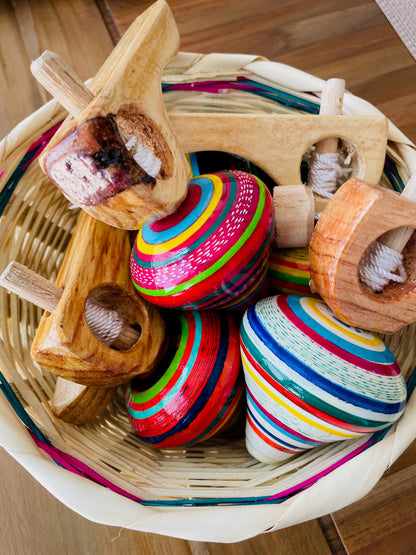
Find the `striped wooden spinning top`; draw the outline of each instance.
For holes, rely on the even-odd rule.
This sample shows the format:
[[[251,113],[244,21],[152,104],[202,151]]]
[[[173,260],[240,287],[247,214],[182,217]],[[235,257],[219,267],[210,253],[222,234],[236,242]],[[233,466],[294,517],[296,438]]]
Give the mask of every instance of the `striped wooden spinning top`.
[[[347,325],[338,320],[323,301],[309,297],[278,295],[264,299],[247,310],[241,326],[241,349],[247,388],[248,408],[246,430],[246,445],[252,456],[264,462],[275,462],[298,452],[325,443],[354,437],[385,428],[400,417],[404,409],[406,398],[405,381],[391,351],[377,335]]]
[[[171,448],[200,442],[229,427],[240,418],[244,388],[239,349],[238,327],[230,314],[224,312],[204,311],[184,311],[177,314],[173,313],[167,327],[170,332],[170,340],[162,360],[154,371],[140,376],[132,381],[127,392],[127,404],[132,427],[141,438],[148,443],[161,448]]]
[[[145,226],[138,233],[131,257],[131,271],[134,284],[142,296],[154,304],[169,308],[236,308],[254,297],[263,284],[267,273],[267,263],[272,238],[274,217],[271,194],[256,176],[239,171],[203,175],[191,181],[187,198],[175,213],[161,220]]]
[[[284,249],[272,248],[269,257],[269,270],[270,288],[272,293],[281,293],[314,296],[309,286],[310,278],[310,272],[308,251],[308,247],[299,247],[297,248],[286,248]]]

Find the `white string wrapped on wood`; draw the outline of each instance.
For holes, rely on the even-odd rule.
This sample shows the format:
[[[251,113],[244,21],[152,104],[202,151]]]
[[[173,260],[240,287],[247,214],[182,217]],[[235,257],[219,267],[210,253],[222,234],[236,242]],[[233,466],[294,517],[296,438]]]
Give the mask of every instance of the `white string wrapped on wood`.
[[[402,252],[413,233],[414,229],[409,227],[394,229],[384,235],[367,248],[361,260],[358,271],[359,279],[365,284],[375,291],[379,292],[383,290],[390,281],[402,283],[406,282],[407,276],[403,263],[403,259]],[[416,199],[416,173],[413,173],[407,184],[401,194],[401,197],[415,201]]]

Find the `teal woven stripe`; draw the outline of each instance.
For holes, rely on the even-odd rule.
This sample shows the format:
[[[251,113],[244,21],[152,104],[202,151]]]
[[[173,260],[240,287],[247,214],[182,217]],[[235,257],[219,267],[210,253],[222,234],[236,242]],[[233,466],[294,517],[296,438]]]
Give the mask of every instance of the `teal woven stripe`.
[[[385,163],[384,165],[383,172],[389,181],[392,188],[396,191],[400,193],[402,192],[405,186],[400,176],[396,166],[394,162],[390,156],[386,155]]]
[[[15,412],[23,423],[36,437],[38,439],[44,442],[49,445],[51,444],[46,436],[45,436],[28,415],[23,406],[12,389],[7,381],[4,377],[0,371],[0,389],[3,393]]]
[[[28,151],[25,155],[12,174],[1,191],[0,192],[0,216],[2,215],[14,191],[20,180],[24,174],[26,169],[26,165],[30,160],[33,156],[33,151]]]

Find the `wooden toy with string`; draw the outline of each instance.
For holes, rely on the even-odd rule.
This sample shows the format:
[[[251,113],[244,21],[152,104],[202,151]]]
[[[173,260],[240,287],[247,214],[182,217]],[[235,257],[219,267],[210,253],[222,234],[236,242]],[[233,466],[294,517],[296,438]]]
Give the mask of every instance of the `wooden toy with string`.
[[[413,232],[416,225],[416,175],[414,174],[401,194],[352,178],[342,185],[332,198],[315,227],[309,249],[312,288],[318,292],[339,318],[348,324],[365,329],[391,334],[416,320],[416,258],[414,254],[415,242]]]
[[[59,376],[56,394],[52,404],[54,412],[64,419],[76,423],[82,423],[90,419],[103,409],[112,397],[116,387],[137,375],[151,370],[160,353],[165,336],[165,324],[157,309],[138,296],[131,282],[129,269],[130,253],[130,240],[128,231],[115,229],[91,217],[85,213],[81,213],[55,284],[16,262],[10,263],[0,277],[0,285],[41,307],[46,311],[41,320],[31,348],[32,359]]]
[[[276,213],[276,232],[275,243],[278,248],[294,248],[307,246],[310,241],[317,216],[324,208],[336,189],[339,175],[343,171],[340,165],[339,140],[337,136],[325,138],[317,142],[309,163],[308,179],[306,184],[292,184],[291,189],[286,186],[274,187],[273,196]],[[345,88],[345,80],[333,78],[327,81],[323,88],[321,97],[319,115],[324,116],[328,115],[337,116],[342,116],[343,99]]]
[[[136,229],[149,219],[154,220],[174,211],[186,194],[189,170],[183,153],[212,150],[228,152],[249,159],[263,169],[279,185],[293,185],[301,182],[300,169],[302,158],[311,145],[336,137],[341,137],[353,145],[357,154],[356,176],[369,181],[378,181],[382,172],[387,138],[387,120],[382,116],[297,115],[283,114],[172,113],[166,114],[161,91],[161,69],[178,49],[177,29],[166,2],[159,0],[135,21],[87,88],[59,58],[47,52],[32,64],[32,72],[39,81],[71,113],[42,155],[41,166],[69,199],[95,217],[111,225],[125,229]]]
[[[42,155],[41,165],[68,197],[91,215],[115,227],[132,229],[175,210],[186,194],[189,171],[184,153],[206,150],[225,151],[250,159],[270,175],[280,186],[289,185],[295,199],[295,183],[300,183],[300,167],[302,158],[309,146],[338,136],[353,144],[357,154],[356,175],[373,182],[379,179],[383,166],[387,135],[387,120],[383,117],[250,114],[166,113],[160,88],[161,70],[178,49],[177,29],[167,3],[160,0],[135,21],[94,79],[89,90],[54,54],[46,53],[32,65],[32,72],[71,113]],[[97,299],[109,307],[115,302],[114,297],[98,285],[110,282],[118,291],[117,300],[122,312],[121,319],[128,324],[136,324],[134,313],[143,310],[142,300],[133,301],[124,260],[128,265],[127,240],[103,224],[84,217],[80,226],[84,230],[75,234],[83,246],[76,256],[73,251],[59,277],[59,285],[64,285],[62,296],[51,314],[43,319],[32,349],[35,360],[64,377],[85,385],[113,387],[145,369],[137,365],[138,346],[149,351],[149,360],[154,360],[162,340],[164,325],[159,315],[151,310],[151,327],[147,327],[140,321],[141,339],[125,352],[112,349],[98,340],[88,325],[84,308],[92,289],[98,295]],[[114,263],[122,265],[123,271],[106,269]],[[146,334],[151,329],[159,332]]]
[[[65,89],[65,105],[70,114],[40,157],[40,165],[69,199],[93,216],[115,227],[123,229],[134,229],[149,218],[160,217],[174,211],[186,195],[189,175],[189,167],[168,119],[162,96],[161,83],[161,70],[177,53],[179,46],[179,33],[169,6],[164,0],[159,0],[135,20],[93,79],[89,90],[80,82],[64,78],[59,85]],[[53,59],[46,53],[40,64],[35,61],[31,68],[39,79],[48,79],[48,71],[54,71]],[[65,67],[61,73],[65,77]]]

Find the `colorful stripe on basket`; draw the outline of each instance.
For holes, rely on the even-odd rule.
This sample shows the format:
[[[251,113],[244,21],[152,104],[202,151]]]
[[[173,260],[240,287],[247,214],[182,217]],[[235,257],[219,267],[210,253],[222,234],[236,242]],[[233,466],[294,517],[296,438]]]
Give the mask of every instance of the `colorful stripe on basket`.
[[[280,503],[308,488],[321,478],[341,466],[384,438],[389,430],[383,430],[374,434],[364,443],[360,444],[343,457],[328,465],[318,472],[308,477],[303,481],[272,496],[265,497],[217,498],[202,499],[152,500],[145,500],[138,497],[117,486],[77,459],[53,446],[48,442],[41,441],[35,435],[31,434],[33,440],[39,448],[45,453],[58,465],[67,470],[91,480],[121,495],[147,506],[217,506],[221,505],[270,504]]]
[[[28,150],[16,167],[12,174],[0,191],[0,216],[1,216],[22,176],[30,165],[41,153],[47,145],[52,137],[60,126],[62,122],[60,122],[47,131],[39,138],[31,144]],[[6,169],[3,169],[0,174],[0,181],[4,174]]]
[[[214,94],[226,94],[233,90],[241,90],[270,99],[281,105],[309,113],[319,113],[319,104],[312,102],[289,93],[243,77],[237,77],[236,81],[204,81],[189,83],[168,84],[170,83],[161,84],[163,92],[176,91],[180,90],[183,91],[202,92]]]
[[[328,465],[318,473],[310,476],[302,482],[275,495],[266,497],[215,498],[203,499],[145,500],[139,498],[113,484],[77,459],[53,446],[49,440],[37,426],[31,418],[1,372],[0,373],[0,388],[15,412],[29,431],[36,445],[48,455],[56,464],[96,482],[124,496],[148,506],[196,506],[260,504],[280,503],[311,486],[320,478],[328,474],[383,439],[388,432],[389,428],[377,432],[371,435],[366,442],[360,444],[345,456]],[[216,90],[214,85],[205,88],[203,83],[196,84],[203,91],[220,94],[228,90],[237,89],[246,85],[244,89],[239,89],[258,95],[267,97],[284,106],[311,113],[317,113],[319,105],[299,98],[289,93],[241,77],[236,81],[222,82],[222,86]],[[27,169],[35,160],[46,146],[60,124],[60,123],[47,131],[32,143],[6,182],[2,183],[7,168],[0,168],[0,216],[4,211],[17,185]],[[383,172],[394,190],[402,191],[405,186],[392,159],[387,155]],[[407,390],[409,398],[416,388],[416,371],[413,371],[407,383]],[[166,84],[162,84],[163,91],[178,90],[182,87],[176,84]],[[182,90],[197,90],[189,82]]]

